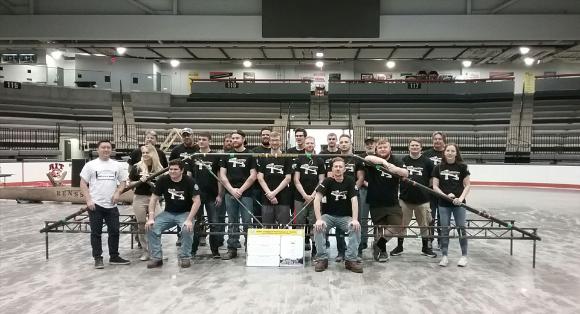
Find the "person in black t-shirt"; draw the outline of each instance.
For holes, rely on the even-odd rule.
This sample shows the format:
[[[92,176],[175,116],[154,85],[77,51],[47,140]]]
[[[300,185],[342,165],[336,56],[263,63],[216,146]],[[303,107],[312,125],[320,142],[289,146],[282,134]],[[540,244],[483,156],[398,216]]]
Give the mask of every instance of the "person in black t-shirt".
[[[150,200],[149,207],[149,218],[145,226],[148,231],[148,235],[150,255],[151,259],[146,267],[151,268],[159,267],[163,264],[161,242],[161,236],[163,231],[177,225],[182,227],[182,243],[179,256],[179,263],[182,268],[190,267],[191,249],[192,245],[194,228],[193,228],[195,217],[201,203],[199,195],[199,188],[194,179],[183,174],[184,170],[184,166],[182,160],[171,160],[169,163],[169,171],[168,175],[161,176],[158,180]],[[163,194],[165,201],[165,210],[156,217],[155,216],[154,208]]]
[[[363,187],[365,174],[364,169],[364,164],[352,155],[352,144],[351,137],[347,134],[343,134],[339,137],[339,141],[338,145],[341,156],[345,162],[345,171],[344,175],[350,177],[354,180],[357,187],[357,194],[359,188]],[[340,262],[344,259],[346,248],[346,244],[344,238],[344,232],[337,228],[337,248],[338,254],[335,260],[336,262]],[[362,246],[358,251],[359,261],[362,260]],[[327,169],[327,177],[332,177],[332,169]],[[361,217],[359,212],[359,224]]]
[[[134,196],[132,205],[135,215],[136,222],[138,223],[138,237],[143,249],[143,252],[140,258],[141,261],[145,261],[149,260],[149,253],[147,239],[145,232],[145,224],[147,221],[148,208],[151,195],[154,187],[153,183],[144,183],[151,174],[163,170],[154,146],[151,144],[146,144],[141,147],[141,161],[131,167],[129,173],[129,180],[133,182],[140,181],[144,182],[134,187]],[[158,204],[156,204],[156,208],[159,208]]]
[[[359,273],[363,272],[362,264],[357,261],[357,252],[360,241],[360,225],[358,221],[358,211],[357,188],[354,179],[344,175],[345,171],[345,163],[342,158],[338,157],[331,162],[333,176],[325,179],[321,184],[321,188],[317,191],[314,203],[314,208],[316,219],[314,226],[315,232],[314,234],[317,251],[315,269],[316,272],[324,271],[328,266],[328,256],[325,237],[328,230],[334,227],[339,229],[348,231],[348,244],[346,254],[345,268],[354,272]],[[323,201],[326,205],[321,209]]]
[[[186,156],[197,152],[199,148],[195,144],[193,140],[193,132],[191,128],[185,128],[181,130],[182,143],[173,148],[173,150],[171,151],[169,160],[182,159]],[[185,165],[185,174],[191,176],[193,166],[190,160]]]
[[[205,237],[205,231],[201,230],[200,224],[203,218],[203,209],[205,208],[207,215],[208,222],[213,223],[219,223],[218,214],[216,208],[222,204],[222,199],[224,192],[223,187],[217,180],[214,175],[219,172],[220,166],[219,167],[220,156],[208,155],[206,156],[197,156],[193,162],[193,177],[199,185],[200,191],[201,206],[196,217],[196,231],[193,239],[192,252],[192,256],[195,256],[199,245],[203,244]],[[199,153],[212,153],[210,148],[211,134],[208,132],[201,132],[198,136],[197,143],[200,149]],[[218,248],[220,236],[216,235],[210,235],[209,244],[210,242],[210,248],[213,258],[221,258]],[[218,232],[217,226],[211,226],[210,229],[213,232]]]
[[[400,182],[399,177],[408,177],[408,171],[403,168],[403,163],[391,154],[391,147],[389,141],[385,139],[377,140],[376,156],[369,155],[364,159],[374,164],[382,165],[389,172],[385,172],[377,167],[366,166],[366,180],[368,184],[367,202],[369,206],[371,218],[375,226],[400,226],[402,221],[402,211],[398,200],[399,184]],[[375,227],[375,242],[373,246],[373,258],[377,261],[382,262],[386,262],[389,257],[386,248],[386,244],[393,235],[397,235],[400,231],[400,227]]]
[[[423,154],[426,157],[432,162],[434,167],[440,164],[443,157],[444,148],[446,144],[446,134],[441,131],[436,131],[432,133],[432,139],[433,147],[425,151]],[[438,209],[438,204],[439,198],[431,194],[430,198],[430,202],[431,214],[432,218],[430,226],[437,224],[437,233],[441,235],[440,224],[440,219]],[[429,241],[429,246],[432,247],[433,237]],[[431,235],[434,235],[433,229],[430,229]],[[432,187],[431,183],[428,187]],[[439,239],[437,239],[437,240],[440,245]]]
[[[441,220],[441,237],[440,241],[442,254],[443,256],[439,264],[440,266],[444,267],[448,265],[448,252],[450,219],[452,214],[460,237],[459,241],[462,253],[457,265],[464,268],[467,264],[467,251],[468,243],[464,227],[466,223],[466,209],[460,205],[465,204],[465,200],[470,190],[470,173],[467,166],[463,161],[457,144],[450,143],[445,146],[444,157],[440,165],[436,166],[433,171],[433,189],[437,192],[447,196],[453,200],[452,203],[440,198],[439,204],[439,208]]]
[[[306,130],[302,128],[296,128],[294,132],[295,134],[296,147],[294,147],[287,149],[286,153],[300,154],[304,152],[304,141],[307,134]]]
[[[408,226],[414,214],[419,227],[427,227],[431,224],[431,217],[429,204],[430,200],[430,195],[426,192],[414,186],[409,183],[401,182],[399,200],[403,213],[403,226]],[[410,179],[424,186],[429,186],[433,165],[431,161],[421,154],[421,149],[422,145],[420,139],[414,138],[409,141],[409,154],[403,157],[403,163],[409,174]],[[428,245],[428,241],[429,229],[423,228],[420,231],[422,238],[422,255],[433,257],[438,257]],[[390,254],[395,256],[400,255],[403,251],[404,238],[399,237],[397,246]]]
[[[293,179],[296,190],[294,197],[294,207],[296,211],[296,224],[302,224],[313,225],[315,222],[314,208],[312,203],[316,195],[315,190],[318,184],[324,180],[325,170],[324,161],[319,157],[305,155],[297,158],[294,164],[294,175]],[[305,153],[310,154],[314,154],[315,138],[311,136],[307,136],[305,140]],[[311,247],[309,233],[310,228],[306,228],[305,246],[305,250],[309,251]],[[313,250],[312,255],[315,256],[315,250]],[[305,205],[306,207],[302,210]]]
[[[165,153],[156,146],[157,138],[157,133],[153,130],[148,130],[145,134],[145,140],[144,145],[150,144],[154,146],[159,159],[160,163],[164,168],[168,166],[168,162]],[[133,165],[141,161],[141,147],[136,149],[129,155],[128,164],[132,166]]]
[[[269,224],[276,223],[284,225],[290,223],[290,207],[292,200],[289,185],[291,180],[292,166],[292,160],[287,157],[269,157],[265,158],[260,158],[257,179],[263,191],[262,205],[262,217],[263,223]],[[270,136],[271,154],[283,154],[280,149],[281,141],[281,135],[277,132],[271,132]]]
[[[271,149],[270,144],[270,136],[272,131],[272,127],[262,127],[260,131],[261,141],[261,145],[257,146],[252,149],[252,152],[257,153],[269,153]]]
[[[220,179],[226,191],[224,199],[225,201],[229,224],[228,229],[229,234],[227,243],[228,247],[228,253],[221,259],[228,260],[237,257],[237,248],[241,248],[238,235],[230,234],[239,232],[239,226],[234,227],[234,224],[238,224],[241,216],[243,224],[250,224],[251,220],[253,201],[251,194],[251,188],[256,178],[256,162],[254,157],[248,156],[232,156],[223,157],[220,162]],[[233,149],[230,153],[251,153],[244,145],[245,137],[245,132],[238,130],[232,133],[232,143]]]
[[[262,199],[264,198],[264,194],[261,186],[257,179],[253,185],[251,194],[254,201],[253,206],[253,212],[255,217],[262,221]],[[272,131],[272,127],[263,127],[260,131],[261,141],[261,145],[253,148],[252,151],[254,153],[270,153],[271,149],[270,144],[270,136]],[[257,166],[259,166],[259,160],[257,160]]]

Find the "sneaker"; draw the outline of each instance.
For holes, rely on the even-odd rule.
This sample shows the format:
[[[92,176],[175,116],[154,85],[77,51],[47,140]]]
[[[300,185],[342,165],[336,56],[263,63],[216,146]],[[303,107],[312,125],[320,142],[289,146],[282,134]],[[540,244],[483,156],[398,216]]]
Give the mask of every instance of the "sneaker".
[[[235,249],[228,249],[228,251],[225,255],[220,258],[223,260],[230,260],[237,257],[237,250]]]
[[[181,258],[178,263],[181,268],[189,268],[191,265],[190,258]]]
[[[383,263],[387,262],[389,259],[389,255],[387,251],[383,251],[385,252],[380,252],[378,258],[378,262]]]
[[[426,256],[430,257],[435,258],[437,257],[437,253],[433,252],[431,248],[425,247],[422,250],[421,254],[424,256]]]
[[[440,262],[439,261],[439,266],[443,267],[447,267],[449,262],[447,256],[443,256]]]
[[[139,260],[142,261],[148,261],[150,257],[148,252],[142,252],[144,253],[140,256]]]
[[[401,255],[403,251],[403,247],[401,246],[396,246],[392,251],[391,249],[390,255],[393,256],[397,256]]]
[[[156,260],[150,259],[147,265],[147,267],[148,269],[161,267],[163,264],[163,260]]]
[[[240,243],[238,242],[233,245],[236,249],[238,249],[242,247]]]
[[[325,244],[326,248],[329,248],[330,247],[330,243],[327,239]]]
[[[129,265],[130,263],[130,261],[124,259],[119,256],[114,256],[109,258],[109,264],[114,265]]]
[[[465,267],[468,263],[467,257],[466,256],[462,256],[459,260],[457,264],[458,267]]]
[[[315,272],[320,272],[325,271],[328,267],[328,260],[326,259],[322,259],[324,260],[317,260],[315,264]]]
[[[103,269],[104,267],[103,258],[101,257],[97,258],[95,258],[94,265],[95,269]]]
[[[311,250],[311,246],[310,242],[306,242],[305,245],[305,251],[309,251]]]
[[[215,259],[221,259],[221,256],[218,249],[213,249],[211,253],[212,254],[212,258]]]
[[[206,246],[206,239],[207,238],[204,237],[200,238],[199,246]]]
[[[181,247],[181,237],[178,237],[177,242],[176,240],[176,245],[177,247]]]
[[[362,264],[355,261],[345,261],[345,267],[346,269],[356,273],[363,273],[363,268]]]
[[[344,255],[343,255],[339,253],[335,259],[335,262],[339,263],[344,261],[345,259]]]
[[[379,247],[377,246],[379,245],[373,244],[373,258],[375,261],[379,261],[379,259],[381,251]]]

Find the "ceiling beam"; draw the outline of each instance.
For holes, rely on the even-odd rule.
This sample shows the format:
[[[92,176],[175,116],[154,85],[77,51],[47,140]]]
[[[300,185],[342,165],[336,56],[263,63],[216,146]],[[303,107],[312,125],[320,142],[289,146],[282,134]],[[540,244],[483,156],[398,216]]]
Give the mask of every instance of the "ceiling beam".
[[[138,1],[139,0],[125,0],[129,3],[145,12],[145,13],[150,14],[155,14],[155,13],[152,9]]]
[[[189,55],[196,59],[199,59],[192,51],[185,47],[182,47]]]
[[[472,47],[468,47],[464,49],[461,52],[453,58],[453,60],[456,60],[462,56],[460,55],[463,55],[466,51],[470,49]]]
[[[521,0],[508,0],[493,8],[490,11],[491,14],[495,14],[512,5],[520,1]]]
[[[394,54],[396,49],[398,48],[395,48],[397,47],[393,48],[387,58],[387,60],[390,60]]]
[[[157,55],[161,58],[167,59],[166,57],[155,50],[149,47],[145,48]]]
[[[425,58],[435,49],[432,47],[428,49],[426,53],[422,56],[421,60],[425,60]]]
[[[218,48],[223,55],[228,59],[231,59],[231,57],[226,53],[224,49],[220,47],[221,48]]]
[[[77,47],[79,48],[75,48],[81,51],[90,55],[92,55],[92,53],[85,49],[81,47]]]
[[[361,48],[358,48],[355,54],[354,59],[354,60],[358,59],[359,53],[360,55]]]
[[[259,50],[260,50],[262,54],[264,59],[268,59],[268,58],[265,52],[264,47],[260,47]]]
[[[1,6],[7,9],[11,14],[15,14],[15,10],[14,9],[8,2],[9,1],[4,0],[0,0],[0,6]]]

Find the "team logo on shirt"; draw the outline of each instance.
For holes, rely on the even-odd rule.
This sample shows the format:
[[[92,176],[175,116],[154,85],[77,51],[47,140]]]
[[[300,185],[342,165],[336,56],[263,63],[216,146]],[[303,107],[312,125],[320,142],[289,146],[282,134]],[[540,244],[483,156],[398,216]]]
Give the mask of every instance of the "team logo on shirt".
[[[381,177],[392,178],[392,175],[390,173],[382,171],[383,170],[378,169],[378,170],[381,174]]]
[[[417,175],[418,176],[422,176],[423,168],[421,167],[408,166],[406,167],[409,173],[409,176]]]
[[[355,166],[355,164],[353,163],[346,163],[345,166],[346,171],[349,172],[354,172]]]
[[[232,158],[227,161],[232,164],[232,168],[241,167],[241,168],[245,168],[246,166],[245,162],[247,161],[244,159]]]
[[[272,163],[270,163],[266,165],[266,168],[269,169],[271,174],[275,174],[274,173],[278,174],[282,174],[284,173],[283,169],[284,167],[283,165],[279,165]]]
[[[116,178],[117,173],[116,171],[108,170],[104,170],[100,171],[95,171],[97,180],[115,180]]]
[[[194,186],[194,190],[199,191],[199,187],[196,183]]]
[[[180,191],[173,189],[168,189],[168,193],[172,194],[171,195],[171,199],[174,200],[176,199],[181,200],[185,200],[184,193],[184,191]]]
[[[441,162],[442,158],[435,156],[433,156],[429,158],[434,164],[435,165],[439,165]]]
[[[331,195],[335,197],[335,201],[339,201],[341,199],[346,200],[347,198],[347,191],[345,191],[335,190],[331,192]]]
[[[195,163],[196,166],[198,166],[198,169],[201,170],[205,167],[210,168],[211,170],[212,162],[210,161],[202,161],[196,160]]]
[[[309,174],[316,175],[318,171],[318,167],[316,166],[312,166],[307,164],[303,164],[299,167],[304,170],[304,174],[308,175]]]
[[[440,176],[444,176],[445,178],[445,180],[449,180],[449,178],[453,179],[454,180],[459,181],[459,176],[460,172],[456,171],[444,170],[440,172]]]

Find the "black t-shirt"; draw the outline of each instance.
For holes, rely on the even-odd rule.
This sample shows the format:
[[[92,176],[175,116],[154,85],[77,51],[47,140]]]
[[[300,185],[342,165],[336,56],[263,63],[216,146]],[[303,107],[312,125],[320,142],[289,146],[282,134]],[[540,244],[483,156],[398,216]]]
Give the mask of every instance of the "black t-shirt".
[[[170,154],[170,158],[169,159],[170,161],[176,159],[182,159],[187,155],[193,154],[199,151],[198,145],[194,145],[190,147],[185,147],[184,144],[177,145],[179,146],[174,147]],[[189,173],[187,172],[193,173],[193,164],[191,160],[191,159],[186,162],[184,172]]]
[[[325,206],[322,206],[322,214],[326,214],[334,216],[348,216],[352,217],[352,207],[351,198],[357,196],[358,193],[355,182],[351,177],[344,176],[342,182],[338,182],[333,178],[326,178],[321,185],[320,192],[326,201]]]
[[[254,157],[248,156],[224,156],[220,161],[220,167],[227,169],[227,177],[232,187],[239,188],[243,185],[250,175],[251,169],[256,169],[256,161]],[[230,153],[251,153],[247,148],[240,152],[230,151]],[[243,194],[243,196],[251,196],[251,189],[247,189]]]
[[[133,150],[129,156],[130,157],[128,161],[129,165],[133,165],[141,161],[142,154],[141,151],[141,147],[138,147],[140,148]],[[159,158],[160,163],[164,168],[168,167],[168,163],[167,158],[164,152],[157,147],[155,147]]]
[[[279,158],[271,157],[266,158],[260,158],[258,171],[263,173],[266,184],[271,191],[275,190],[285,178],[287,175],[292,174],[292,160],[289,158],[277,157]],[[287,186],[275,196],[278,201],[278,205],[290,205],[292,200],[290,190],[288,186]],[[263,194],[262,198],[263,204],[271,205],[270,201]]]
[[[399,177],[393,175],[371,166],[367,166],[366,171],[365,178],[368,183],[367,203],[373,206],[394,206],[398,204],[399,181],[400,181]],[[398,167],[403,167],[403,163],[399,159],[392,155],[386,161]]]
[[[171,179],[169,175],[164,175],[159,178],[153,193],[158,196],[163,195],[166,204],[165,207],[165,211],[175,213],[189,212],[193,204],[193,197],[199,194],[199,188],[194,179],[183,174],[181,181],[175,182]]]
[[[145,195],[149,196],[152,194],[153,188],[148,183],[144,183],[142,182],[137,185],[134,190],[134,194],[137,195]],[[134,164],[136,165],[131,166],[129,173],[129,179],[132,181],[139,181],[141,177],[141,173],[142,173],[141,169],[138,165]],[[151,173],[151,167],[149,167],[149,173]],[[152,180],[154,182],[155,180],[156,179]]]
[[[193,170],[193,176],[198,184],[201,192],[202,196],[210,198],[215,198],[218,193],[218,182],[216,178],[209,172],[208,168],[217,176],[219,176],[220,166],[220,157],[213,155],[205,155],[207,156],[200,155],[195,158],[192,162]]]
[[[331,171],[330,161],[334,158],[336,157],[320,157],[323,159],[325,166],[325,167],[327,170],[327,172]],[[323,150],[319,153],[322,154],[340,154],[339,150],[335,152],[331,152],[326,149]]]
[[[426,157],[433,163],[433,167],[439,165],[444,155],[444,151],[438,151],[432,148],[429,149],[422,153],[422,155]]]
[[[357,158],[353,156],[344,155],[342,156],[338,156],[341,157],[345,162],[345,167],[346,171],[345,171],[344,175],[350,177],[355,180],[355,182],[358,180],[357,173],[360,170],[365,170],[364,167],[364,163]],[[331,161],[334,157],[329,160],[328,160],[326,172],[332,172],[332,167],[330,163]]]
[[[260,145],[252,149],[252,152],[255,153],[269,153],[271,152],[271,148]]]
[[[304,154],[305,150],[303,149],[299,149],[296,147],[291,147],[293,148],[289,148],[286,152],[286,153],[291,154]]]
[[[294,172],[300,172],[300,182],[305,192],[310,195],[315,189],[319,182],[319,174],[326,174],[324,162],[322,158],[314,156],[310,158],[305,156],[301,156],[295,160],[294,168]],[[295,197],[294,199],[298,201],[303,202],[304,200],[302,196],[299,192],[294,193]]]
[[[441,164],[435,167],[432,173],[432,177],[439,179],[439,187],[444,194],[453,193],[457,198],[463,193],[464,189],[463,181],[466,177],[470,175],[467,164],[461,163],[455,163],[453,164]],[[445,207],[451,207],[455,205],[445,200],[441,199],[439,201],[439,205]]]
[[[423,155],[421,155],[416,160],[409,155],[405,155],[402,159],[405,168],[408,170],[410,179],[425,186],[429,186],[429,181],[433,168],[433,162]],[[429,194],[419,188],[413,186],[409,183],[401,182],[400,189],[400,199],[412,204],[423,204],[429,202],[430,200]]]

